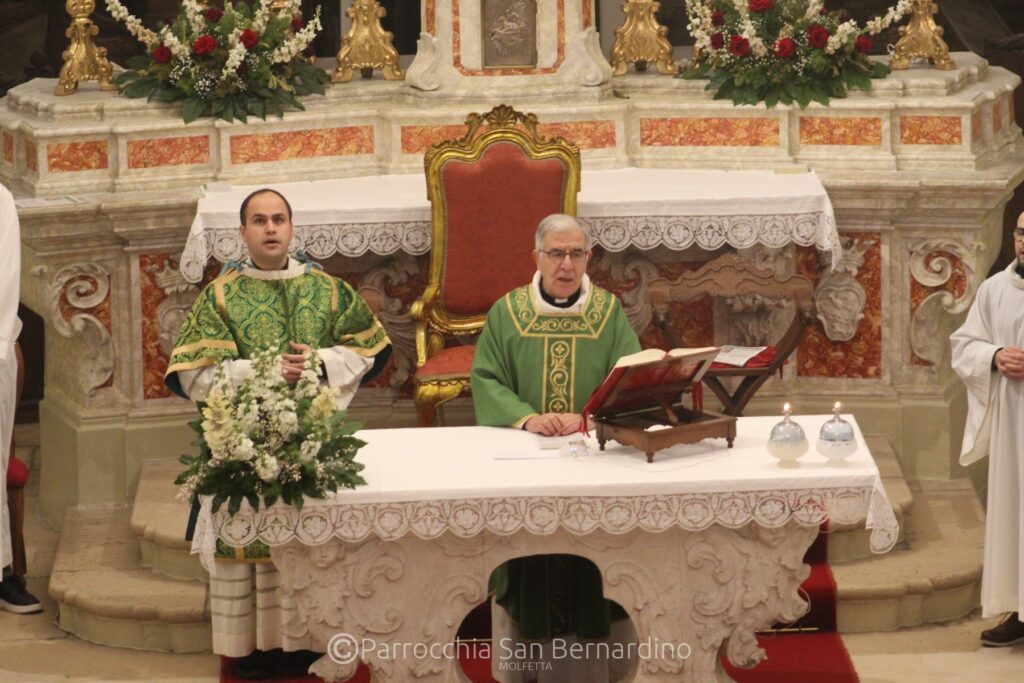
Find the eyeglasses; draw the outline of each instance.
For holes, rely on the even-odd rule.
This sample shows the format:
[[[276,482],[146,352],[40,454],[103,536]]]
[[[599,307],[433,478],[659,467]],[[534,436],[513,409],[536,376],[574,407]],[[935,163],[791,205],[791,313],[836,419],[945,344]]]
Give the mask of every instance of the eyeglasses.
[[[1024,227],[1018,227],[1013,230],[1013,236],[1016,240],[1020,241],[1024,241]]]
[[[537,250],[544,254],[554,262],[560,263],[568,256],[573,263],[578,263],[585,259],[589,252],[588,250],[580,249],[574,249],[567,251],[556,249],[551,250]]]

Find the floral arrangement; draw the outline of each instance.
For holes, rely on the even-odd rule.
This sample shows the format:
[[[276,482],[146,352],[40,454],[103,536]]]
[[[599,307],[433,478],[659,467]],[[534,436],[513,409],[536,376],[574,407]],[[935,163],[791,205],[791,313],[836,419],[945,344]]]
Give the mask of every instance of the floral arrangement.
[[[302,508],[304,497],[321,498],[341,488],[352,488],[365,483],[359,473],[364,467],[353,458],[364,442],[351,435],[363,425],[346,420],[345,413],[336,406],[336,390],[319,387],[318,369],[320,362],[315,352],[309,355],[300,378],[293,387],[281,375],[279,357],[273,350],[256,353],[252,359],[252,370],[237,389],[223,370],[219,370],[213,386],[201,411],[202,419],[189,424],[200,436],[194,444],[199,447],[199,455],[182,455],[180,461],[188,467],[174,481],[180,487],[179,498],[189,500],[196,494],[213,496],[212,507],[215,513],[226,500],[231,515],[239,511],[243,498],[257,511],[260,498],[268,508],[279,499],[298,508]]]
[[[170,25],[163,25],[155,32],[147,28],[117,0],[106,0],[107,8],[115,19],[124,23],[130,33],[145,45],[147,54],[129,59],[126,71],[114,78],[124,96],[168,102],[183,101],[183,119],[187,124],[201,116],[215,116],[230,122],[235,119],[245,122],[249,115],[265,118],[268,112],[282,116],[285,109],[305,109],[296,97],[313,93],[324,94],[329,75],[311,64],[302,56],[321,27],[319,6],[310,22],[304,21],[299,10],[300,0],[285,0],[276,12],[271,7],[271,0],[264,0],[255,11],[243,2],[225,2],[224,7],[202,7],[197,0],[182,0],[180,12]]]
[[[867,58],[872,46],[872,38],[911,11],[911,0],[900,0],[882,16],[869,21],[862,27],[843,13],[828,10],[822,0],[686,0],[690,31],[695,39],[695,64],[680,75],[685,78],[710,80],[707,89],[714,92],[715,99],[730,99],[737,104],[756,104],[763,101],[767,107],[795,102],[804,109],[812,100],[826,105],[830,98],[846,97],[848,88],[871,90],[871,79],[886,77],[890,71],[887,65]]]

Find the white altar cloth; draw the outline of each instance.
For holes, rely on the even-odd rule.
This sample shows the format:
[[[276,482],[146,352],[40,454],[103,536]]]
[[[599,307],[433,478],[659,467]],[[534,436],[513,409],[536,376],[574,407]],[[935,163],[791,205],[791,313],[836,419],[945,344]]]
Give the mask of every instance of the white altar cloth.
[[[629,168],[582,172],[577,214],[590,224],[596,243],[613,252],[632,246],[647,250],[661,245],[679,250],[695,245],[709,251],[726,245],[739,249],[760,244],[777,248],[792,243],[832,252],[834,266],[841,251],[832,205],[816,173],[778,174],[768,171],[731,171]],[[430,250],[430,211],[424,174],[359,177],[266,185],[284,193],[294,208],[295,238],[291,246],[321,260],[337,254],[353,257],[369,252],[386,255],[401,251],[418,256]],[[245,196],[260,186],[208,185],[199,204],[180,264],[182,275],[190,282],[199,282],[210,257],[222,263],[243,258],[246,249],[238,233],[238,209]]]
[[[842,466],[829,466],[812,445],[828,415],[796,416],[813,443],[797,468],[781,468],[765,449],[768,435],[777,417],[739,417],[734,448],[727,448],[724,440],[709,440],[660,452],[649,465],[643,453],[610,441],[602,453],[593,437],[587,439],[591,454],[555,459],[504,459],[509,453],[539,453],[539,437],[521,430],[486,427],[366,430],[357,435],[368,443],[356,457],[363,464],[367,485],[320,500],[308,500],[301,511],[279,503],[255,513],[246,502],[233,518],[224,507],[212,514],[210,496],[203,499],[192,547],[213,575],[216,571],[213,555],[217,536],[230,545],[243,546],[258,539],[274,547],[296,539],[307,545],[319,545],[333,538],[355,543],[372,536],[394,541],[410,534],[423,539],[437,538],[447,533],[467,539],[485,530],[504,536],[523,530],[543,536],[562,529],[579,536],[598,530],[620,535],[638,528],[656,532],[676,526],[695,532],[716,524],[735,529],[750,523],[777,529],[793,519],[802,526],[816,526],[827,518],[848,525],[866,519],[873,552],[886,552],[897,542],[898,526],[873,459],[852,416],[860,447]]]

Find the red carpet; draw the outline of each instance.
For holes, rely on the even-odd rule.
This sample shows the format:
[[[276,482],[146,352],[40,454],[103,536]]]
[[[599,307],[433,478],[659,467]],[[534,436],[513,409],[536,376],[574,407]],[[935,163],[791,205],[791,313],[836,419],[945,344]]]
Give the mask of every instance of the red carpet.
[[[827,563],[827,533],[820,533],[803,559],[811,566],[811,574],[802,586],[810,601],[810,612],[794,624],[779,624],[778,627],[797,627],[819,629],[811,632],[766,634],[759,636],[759,643],[767,654],[767,659],[753,669],[737,669],[723,659],[723,664],[730,675],[739,683],[822,683],[857,683],[859,679],[840,637],[836,631],[835,583]],[[292,655],[275,670],[276,676],[266,680],[275,683],[316,683],[321,679],[306,674],[307,667],[320,655]],[[490,637],[490,607],[485,604],[477,607],[465,618],[458,635],[465,639]],[[490,660],[479,656],[468,656],[461,659],[464,672],[475,683],[495,683],[490,675]],[[222,656],[221,683],[246,683],[234,675],[234,660]],[[348,683],[370,683],[370,672],[364,665]],[[822,524],[822,531],[827,532],[827,524]]]

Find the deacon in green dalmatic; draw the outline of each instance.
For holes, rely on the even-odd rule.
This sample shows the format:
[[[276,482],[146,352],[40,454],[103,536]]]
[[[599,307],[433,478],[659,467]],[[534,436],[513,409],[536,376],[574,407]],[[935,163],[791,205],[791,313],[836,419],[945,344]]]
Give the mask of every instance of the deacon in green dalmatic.
[[[337,408],[345,409],[359,387],[382,369],[392,350],[387,334],[366,303],[344,281],[326,274],[315,264],[288,257],[293,233],[291,205],[275,190],[261,189],[247,196],[240,207],[240,233],[249,251],[249,261],[227,264],[220,276],[203,289],[186,318],[171,355],[164,383],[178,395],[198,401],[206,400],[221,367],[234,384],[239,387],[252,370],[251,357],[258,351],[271,348],[280,354],[280,371],[285,381],[293,385],[300,379],[308,355],[315,350],[321,362],[321,383],[337,390]],[[226,562],[211,579],[211,593],[218,597],[220,607],[212,612],[213,652],[230,657],[244,657],[236,664],[235,673],[244,678],[265,678],[272,663],[265,652],[281,647],[281,612],[275,594],[277,575],[270,563],[250,564]],[[246,548],[246,557],[266,554],[266,547]],[[195,505],[186,538],[190,539],[198,509]]]
[[[578,433],[582,425],[581,409],[620,357],[640,351],[640,344],[616,296],[592,284],[585,273],[591,257],[591,237],[586,227],[570,215],[555,214],[542,220],[536,231],[534,257],[538,269],[531,283],[510,292],[491,307],[477,345],[471,379],[476,418],[480,425],[517,427],[546,437]],[[571,635],[582,639],[609,638],[612,622],[626,619],[625,612],[602,597],[602,580],[598,569],[585,559],[567,554],[519,558],[497,568],[492,578],[492,590],[523,638],[538,640]],[[580,679],[592,683],[613,679],[615,666],[593,662]]]

